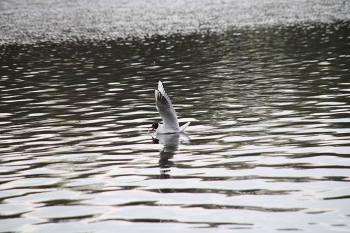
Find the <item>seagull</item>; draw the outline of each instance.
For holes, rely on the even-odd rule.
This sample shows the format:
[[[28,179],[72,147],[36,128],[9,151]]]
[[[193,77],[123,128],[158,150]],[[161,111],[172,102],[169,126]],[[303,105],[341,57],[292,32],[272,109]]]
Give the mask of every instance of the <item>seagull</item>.
[[[161,81],[159,81],[158,84],[158,90],[155,90],[155,97],[156,107],[159,113],[163,120],[163,124],[157,123],[153,123],[151,127],[152,131],[156,131],[156,133],[161,134],[175,133],[179,133],[184,132],[185,129],[189,126],[190,122],[189,122],[185,124],[180,127],[178,122],[176,112],[172,105],[171,101],[168,95],[165,91],[165,90]]]

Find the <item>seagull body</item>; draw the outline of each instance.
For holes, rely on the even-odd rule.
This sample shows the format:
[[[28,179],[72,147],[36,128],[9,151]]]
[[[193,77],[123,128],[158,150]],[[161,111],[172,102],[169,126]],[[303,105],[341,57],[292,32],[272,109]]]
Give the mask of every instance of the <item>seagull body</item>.
[[[165,90],[161,81],[159,81],[158,84],[158,90],[155,90],[155,100],[157,109],[159,113],[163,120],[163,124],[155,123],[152,124],[151,128],[160,134],[177,133],[184,132],[185,129],[189,126],[190,122],[189,122],[185,124],[180,127],[178,122],[176,112],[172,105],[171,101]]]

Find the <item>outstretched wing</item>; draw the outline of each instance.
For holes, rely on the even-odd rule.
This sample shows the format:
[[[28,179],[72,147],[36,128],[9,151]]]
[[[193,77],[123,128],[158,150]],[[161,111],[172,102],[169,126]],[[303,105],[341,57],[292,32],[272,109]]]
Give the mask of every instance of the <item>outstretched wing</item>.
[[[160,115],[163,119],[164,127],[165,132],[178,132],[179,130],[179,125],[177,119],[176,113],[172,105],[171,101],[169,97],[165,91],[161,81],[159,81],[158,86],[158,90],[155,90],[155,95],[156,105]]]
[[[176,111],[174,109],[172,105],[172,103],[168,95],[165,91],[165,90],[161,81],[159,81],[158,84],[158,90],[165,98],[169,104],[170,107],[175,114],[176,116]]]

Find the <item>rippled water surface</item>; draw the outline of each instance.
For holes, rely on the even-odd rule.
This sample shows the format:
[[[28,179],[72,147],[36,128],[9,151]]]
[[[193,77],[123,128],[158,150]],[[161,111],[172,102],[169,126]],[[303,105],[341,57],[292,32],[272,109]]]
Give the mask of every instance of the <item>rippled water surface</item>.
[[[88,41],[1,46],[0,73],[0,201],[0,232],[215,232],[271,232],[278,231],[341,232],[350,230],[349,186],[350,150],[350,77],[349,23],[339,22],[330,24],[314,23],[284,27],[280,26],[231,30],[221,33],[197,33],[186,35],[177,34],[109,41]],[[154,93],[158,80],[162,80],[178,114],[181,123],[192,121],[185,135],[165,135],[147,134],[147,128],[155,121],[161,120],[155,107]]]

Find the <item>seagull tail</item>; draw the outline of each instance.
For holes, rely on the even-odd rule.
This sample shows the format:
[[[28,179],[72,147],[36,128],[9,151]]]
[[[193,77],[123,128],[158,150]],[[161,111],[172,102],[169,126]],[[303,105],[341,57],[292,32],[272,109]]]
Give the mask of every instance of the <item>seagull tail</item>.
[[[187,123],[183,125],[179,128],[179,132],[184,132],[186,128],[190,125],[190,122]]]

